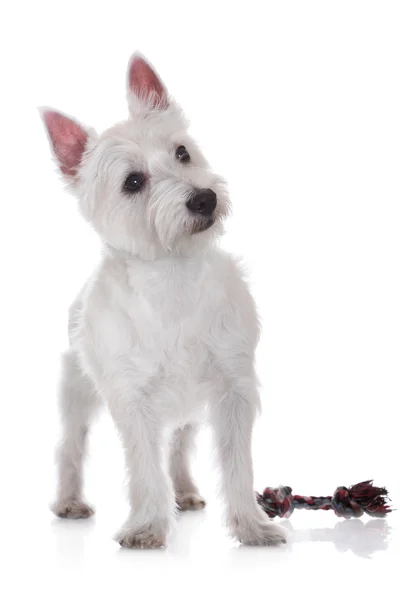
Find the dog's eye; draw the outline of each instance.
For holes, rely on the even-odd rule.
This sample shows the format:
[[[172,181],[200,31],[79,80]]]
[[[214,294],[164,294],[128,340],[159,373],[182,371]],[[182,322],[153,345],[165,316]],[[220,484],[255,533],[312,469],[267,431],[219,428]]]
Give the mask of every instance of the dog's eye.
[[[136,192],[142,187],[145,182],[145,177],[143,174],[139,173],[131,173],[127,178],[124,184],[124,190],[128,192]]]
[[[185,146],[182,145],[177,148],[175,155],[177,159],[181,162],[186,163],[190,161],[190,155],[185,147]]]

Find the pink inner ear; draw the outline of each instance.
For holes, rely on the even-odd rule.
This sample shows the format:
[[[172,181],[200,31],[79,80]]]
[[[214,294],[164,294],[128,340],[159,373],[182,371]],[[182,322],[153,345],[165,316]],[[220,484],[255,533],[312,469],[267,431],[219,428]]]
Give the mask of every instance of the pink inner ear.
[[[87,143],[88,135],[86,131],[73,120],[55,111],[47,111],[43,113],[43,118],[48,131],[55,154],[60,164],[61,171],[66,175],[75,176]]]
[[[167,108],[168,104],[167,96],[163,85],[157,76],[145,60],[138,56],[131,61],[129,72],[129,84],[130,90],[136,94],[140,98],[142,98],[154,108]]]

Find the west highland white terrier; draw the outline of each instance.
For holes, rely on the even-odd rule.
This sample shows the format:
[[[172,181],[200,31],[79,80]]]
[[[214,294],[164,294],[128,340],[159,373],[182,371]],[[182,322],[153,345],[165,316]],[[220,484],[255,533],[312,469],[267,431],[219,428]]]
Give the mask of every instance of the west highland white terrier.
[[[177,509],[202,509],[205,504],[190,473],[190,457],[199,424],[206,418],[213,429],[222,475],[222,486],[230,531],[242,544],[269,545],[286,542],[285,529],[271,522],[258,506],[254,492],[251,447],[252,429],[259,403],[258,384],[254,365],[259,326],[255,305],[237,261],[216,246],[223,229],[222,223],[229,211],[229,201],[224,180],[213,172],[188,132],[188,122],[152,66],[137,52],[130,60],[127,77],[127,89],[130,117],[100,135],[53,109],[42,109],[42,116],[54,155],[65,182],[78,200],[81,213],[99,234],[104,246],[101,263],[71,307],[69,317],[70,348],[64,355],[60,394],[63,434],[57,457],[59,481],[57,499],[53,507],[56,516],[70,518],[88,518],[94,513],[83,497],[82,471],[88,428],[99,404],[106,402],[123,442],[129,476],[130,514],[115,539],[124,547],[157,548],[165,545]]]

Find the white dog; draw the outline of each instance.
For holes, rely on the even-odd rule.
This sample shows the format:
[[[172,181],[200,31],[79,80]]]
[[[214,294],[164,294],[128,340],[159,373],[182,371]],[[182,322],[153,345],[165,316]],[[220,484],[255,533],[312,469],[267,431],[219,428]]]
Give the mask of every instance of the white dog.
[[[105,400],[122,438],[129,475],[130,514],[116,538],[125,547],[164,547],[177,507],[181,509],[202,509],[205,504],[190,474],[189,458],[198,425],[206,414],[213,429],[220,462],[230,531],[242,543],[256,545],[285,543],[285,530],[271,522],[257,505],[253,484],[251,445],[253,422],[260,401],[253,359],[260,331],[255,306],[237,262],[215,246],[230,206],[223,179],[214,174],[187,131],[188,123],[155,71],[141,55],[135,54],[130,61],[127,80],[130,118],[99,136],[59,112],[43,108],[42,115],[59,168],[73,193],[77,196],[82,214],[99,234],[105,246],[101,263],[69,310],[70,349],[64,356],[60,398],[64,434],[58,454],[59,482],[57,500],[52,510],[60,517],[85,518],[94,513],[82,498],[82,466],[88,428],[98,404]]]

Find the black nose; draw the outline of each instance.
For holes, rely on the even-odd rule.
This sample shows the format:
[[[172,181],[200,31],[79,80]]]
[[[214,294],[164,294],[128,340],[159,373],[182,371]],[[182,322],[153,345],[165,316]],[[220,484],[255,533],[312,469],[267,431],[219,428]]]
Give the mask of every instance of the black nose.
[[[217,203],[217,199],[216,195],[214,191],[210,189],[203,189],[194,193],[186,204],[189,210],[192,212],[201,214],[205,216],[211,216],[216,207]]]

